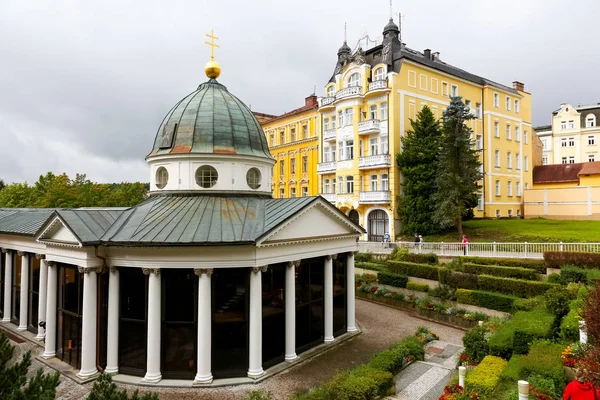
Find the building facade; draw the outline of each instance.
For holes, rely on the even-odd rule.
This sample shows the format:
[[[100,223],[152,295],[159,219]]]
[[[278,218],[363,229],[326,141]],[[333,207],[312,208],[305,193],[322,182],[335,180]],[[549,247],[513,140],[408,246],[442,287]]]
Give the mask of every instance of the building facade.
[[[290,198],[312,196],[318,195],[318,182],[316,170],[318,159],[318,130],[320,126],[318,122],[318,104],[316,95],[306,97],[304,106],[290,112],[262,121],[261,123],[267,139],[271,153],[276,162],[273,171],[273,193],[275,198]]]
[[[543,164],[568,164],[600,161],[600,155],[598,151],[600,138],[600,104],[573,107],[572,105],[565,103],[557,110],[552,113],[552,125],[536,128],[536,133],[540,138],[543,144]]]
[[[398,26],[390,19],[383,32],[383,43],[365,51],[359,48],[353,53],[345,41],[339,50],[335,71],[325,87],[325,95],[320,101],[321,126],[318,173],[320,194],[366,229],[365,240],[381,240],[387,232],[393,239],[401,230],[396,211],[397,196],[401,195],[401,173],[396,166],[395,154],[401,151],[401,139],[411,127],[410,122],[421,108],[427,105],[439,119],[448,105],[452,96],[461,96],[477,118],[468,122],[473,131],[473,143],[481,153],[483,178],[479,203],[475,211],[476,217],[517,216],[522,213],[522,191],[530,185],[531,147],[531,97],[521,82],[514,82],[512,87],[502,85],[449,65],[441,60],[439,54],[428,49],[421,52],[410,49],[400,42]]]

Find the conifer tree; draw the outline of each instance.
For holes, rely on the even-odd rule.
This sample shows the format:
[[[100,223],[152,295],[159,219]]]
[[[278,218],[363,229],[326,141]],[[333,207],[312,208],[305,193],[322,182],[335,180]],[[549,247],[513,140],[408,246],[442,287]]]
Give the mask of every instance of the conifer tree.
[[[474,118],[470,111],[462,101],[461,97],[452,97],[449,105],[443,115],[443,120],[441,146],[437,164],[435,207],[434,218],[443,230],[456,225],[458,232],[459,238],[463,236],[462,219],[467,216],[477,201],[478,182],[481,178],[479,156],[471,139],[472,129],[467,126],[466,122]]]
[[[436,166],[440,146],[441,134],[439,123],[428,106],[424,106],[417,115],[416,120],[411,120],[411,128],[402,139],[402,152],[396,155],[396,162],[403,176],[402,187],[402,194],[399,200],[398,213],[401,220],[404,232],[414,234],[432,234],[439,231],[439,225],[433,220],[433,213],[435,206],[433,197],[436,191],[435,181],[437,170]]]
[[[112,382],[112,376],[103,372],[94,383],[91,391],[86,400],[158,400],[158,395],[155,393],[145,393],[141,395],[137,389],[130,398],[125,390],[118,390],[116,384]]]

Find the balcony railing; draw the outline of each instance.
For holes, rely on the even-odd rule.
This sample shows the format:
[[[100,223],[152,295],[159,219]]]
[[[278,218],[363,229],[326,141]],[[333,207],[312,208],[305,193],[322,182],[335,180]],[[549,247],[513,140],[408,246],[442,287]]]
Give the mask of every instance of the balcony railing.
[[[380,121],[376,119],[371,119],[373,120],[368,120],[359,122],[358,127],[358,134],[372,134],[379,133],[380,131]]]
[[[351,96],[360,95],[362,94],[362,90],[360,86],[350,86],[352,87],[347,87],[342,89],[337,92],[335,97],[337,99],[335,100]]]
[[[324,130],[323,137],[323,139],[327,141],[330,140],[335,140],[336,138],[336,130],[335,128],[333,129]]]
[[[376,155],[364,157],[359,158],[359,169],[364,169],[378,167],[391,167],[391,156],[388,154],[383,154],[381,155]]]
[[[335,99],[335,97],[323,97],[321,101],[321,107],[327,106],[333,103]]]
[[[391,191],[369,191],[367,192],[360,192],[359,203],[390,203],[391,199]]]
[[[336,162],[334,161],[332,162],[325,162],[317,164],[317,173],[324,173],[335,172],[336,168]]]
[[[369,85],[368,90],[371,91],[381,89],[386,89],[387,87],[387,80],[378,80],[376,81],[370,82]]]
[[[321,193],[320,195],[328,201],[332,203],[335,203],[337,198],[337,195],[334,193]]]

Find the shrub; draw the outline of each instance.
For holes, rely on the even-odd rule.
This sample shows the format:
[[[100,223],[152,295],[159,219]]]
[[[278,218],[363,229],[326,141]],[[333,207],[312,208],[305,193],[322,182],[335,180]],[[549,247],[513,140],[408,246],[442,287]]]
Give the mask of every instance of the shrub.
[[[371,253],[362,253],[360,252],[355,254],[355,262],[371,262],[373,259],[373,254]]]
[[[561,284],[566,285],[572,282],[576,283],[580,282],[588,285],[588,278],[586,270],[573,265],[565,265],[561,267],[560,275],[561,280]]]
[[[546,265],[543,260],[521,259],[502,258],[501,261],[497,258],[476,257],[472,256],[465,256],[460,258],[463,263],[470,263],[482,265],[496,265],[500,262],[503,266],[510,267],[516,267],[532,269],[536,271],[541,274],[546,274]]]
[[[560,393],[556,389],[554,381],[552,379],[544,377],[538,374],[531,374],[527,379],[529,384],[532,388],[529,393],[536,395],[536,399],[539,398],[560,398]]]
[[[384,271],[386,270],[385,265],[376,263],[368,262],[356,262],[354,267],[358,268],[375,271],[379,272]]]
[[[564,346],[560,344],[556,344],[545,340],[541,340],[533,343],[527,355],[522,357],[522,363],[521,372],[523,377],[528,378],[534,374],[551,379],[554,383],[556,390],[562,392],[565,385],[565,375],[561,356]]]
[[[518,328],[514,331],[513,338],[513,354],[528,354],[530,345],[534,338],[534,337],[531,333],[520,330]]]
[[[544,253],[544,260],[547,267],[554,268],[560,268],[565,265],[574,265],[581,268],[600,268],[600,253],[572,252],[549,251]]]
[[[513,307],[514,311],[530,311],[539,306],[544,304],[544,296],[536,296],[529,298],[516,298],[513,303]]]
[[[533,297],[537,295],[543,294],[548,290],[557,285],[552,283],[537,281],[529,281],[511,278],[502,278],[485,275],[479,275],[478,280],[478,287],[480,290],[484,290],[509,294],[514,294],[520,297]]]
[[[132,399],[139,400],[158,400],[158,395],[155,393],[145,393],[140,396],[137,388],[131,397],[128,396],[126,390],[118,390],[116,384],[112,382],[112,378],[110,374],[102,373],[94,383],[91,391],[87,399],[90,400],[107,400],[105,399],[124,400]],[[253,400],[268,400],[268,398],[252,397]]]
[[[464,304],[474,305],[500,311],[509,312],[513,311],[513,303],[519,299],[515,296],[484,291],[463,289],[457,289],[456,292],[457,302]]]
[[[435,297],[448,300],[456,300],[456,290],[448,285],[443,284],[439,284],[436,288],[432,289],[429,290],[429,295]]]
[[[522,360],[524,356],[520,355],[513,355],[508,362],[508,363],[501,376],[501,379],[504,380],[510,381],[511,383],[516,382],[521,379],[524,379],[521,373],[522,365]]]
[[[489,326],[485,324],[481,326],[477,325],[472,328],[464,335],[462,340],[465,349],[464,352],[468,356],[469,360],[477,364],[481,362],[485,356],[489,354],[489,345],[487,336],[489,332]]]
[[[275,400],[275,399],[272,393],[268,391],[260,390],[252,390],[248,392],[247,393],[243,399],[246,400]]]
[[[488,355],[483,360],[470,374],[468,374],[465,380],[465,386],[471,389],[476,389],[482,394],[490,394],[494,389],[498,383],[500,377],[508,362],[498,357]]]
[[[454,271],[450,270],[447,270],[443,272],[440,271],[439,278],[440,283],[456,288],[469,289],[475,290],[478,289],[478,277],[476,274],[472,274]]]
[[[437,255],[432,253],[421,254],[419,253],[410,253],[407,248],[395,247],[392,252],[388,258],[388,260],[398,261],[402,261],[415,263],[438,264],[439,260]]]
[[[538,274],[536,270],[518,267],[509,267],[494,265],[481,265],[470,263],[463,263],[462,268],[463,272],[479,275],[483,274],[488,275],[529,280],[539,280]]]
[[[373,274],[369,274],[365,273],[366,274],[361,274],[355,275],[355,284],[359,285],[364,283],[368,283],[366,284],[377,282],[377,275]]]
[[[569,304],[572,299],[571,293],[566,289],[562,287],[558,286],[550,289],[544,294],[546,308],[557,317],[561,318],[569,312]]]
[[[409,282],[406,284],[406,288],[412,290],[424,292],[428,292],[429,290],[429,285],[415,282]]]
[[[379,283],[390,285],[395,287],[404,288],[407,286],[408,278],[407,276],[384,272],[379,272],[378,277]]]
[[[389,272],[390,272],[411,277],[415,277],[433,280],[438,280],[438,270],[442,268],[437,266],[407,262],[399,261],[388,261],[387,265]]]

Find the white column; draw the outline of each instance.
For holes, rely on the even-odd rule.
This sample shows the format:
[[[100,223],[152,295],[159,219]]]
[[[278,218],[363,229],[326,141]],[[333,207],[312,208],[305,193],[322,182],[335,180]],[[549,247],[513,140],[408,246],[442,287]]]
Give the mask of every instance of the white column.
[[[144,274],[149,275],[148,296],[148,318],[147,327],[148,331],[147,338],[147,368],[146,373],[143,379],[144,382],[155,383],[159,382],[162,378],[161,371],[161,283],[160,268],[149,269],[143,268]]]
[[[287,263],[285,278],[285,356],[285,360],[289,362],[296,360],[298,358],[295,351],[296,343],[295,339],[296,331],[296,307],[295,284],[295,273],[296,267],[300,265],[300,261],[292,261]]]
[[[212,351],[212,314],[211,281],[212,269],[195,269],[194,272],[199,277],[198,292],[198,317],[197,326],[198,330],[197,335],[197,373],[194,379],[195,383],[211,383],[213,379],[212,374],[212,367],[211,363]]]
[[[3,317],[2,322],[10,322],[11,316],[12,291],[13,259],[11,250],[6,250],[2,249],[5,254],[5,269],[4,306]]]
[[[23,331],[27,330],[28,316],[29,280],[29,273],[30,267],[29,258],[29,254],[22,252],[18,252],[17,254],[22,257],[21,266],[21,274],[20,297],[20,302],[19,323],[18,330]]]
[[[40,266],[39,287],[38,291],[39,295],[38,304],[38,322],[36,339],[41,340],[45,337],[45,329],[39,325],[39,321],[46,321],[47,284],[48,270],[47,263],[45,259],[45,255],[41,254],[36,254],[36,258],[40,259]]]
[[[50,358],[55,357],[56,353],[57,318],[57,297],[58,267],[55,262],[51,261],[47,262],[48,268],[47,293],[45,341],[45,347],[43,355],[43,358]]]
[[[354,253],[350,252],[347,257],[346,280],[347,304],[347,332],[356,332],[357,330],[355,320],[355,278],[354,257]]]
[[[324,326],[325,330],[324,335],[324,343],[330,343],[334,341],[333,332],[333,261],[336,257],[336,255],[328,255],[325,260],[324,267]]]
[[[81,378],[89,377],[98,373],[96,365],[96,351],[97,339],[96,335],[97,321],[97,274],[99,271],[98,267],[78,267],[79,272],[84,274],[83,293],[82,335],[81,356],[81,368],[77,376]]]
[[[107,363],[105,373],[114,374],[118,373],[119,336],[119,310],[120,280],[119,271],[116,267],[112,266],[109,273],[108,313],[107,330]]]
[[[267,267],[253,267],[250,276],[250,310],[249,333],[249,362],[248,377],[255,378],[262,376],[264,373],[262,366],[262,275],[261,270],[266,271]]]

